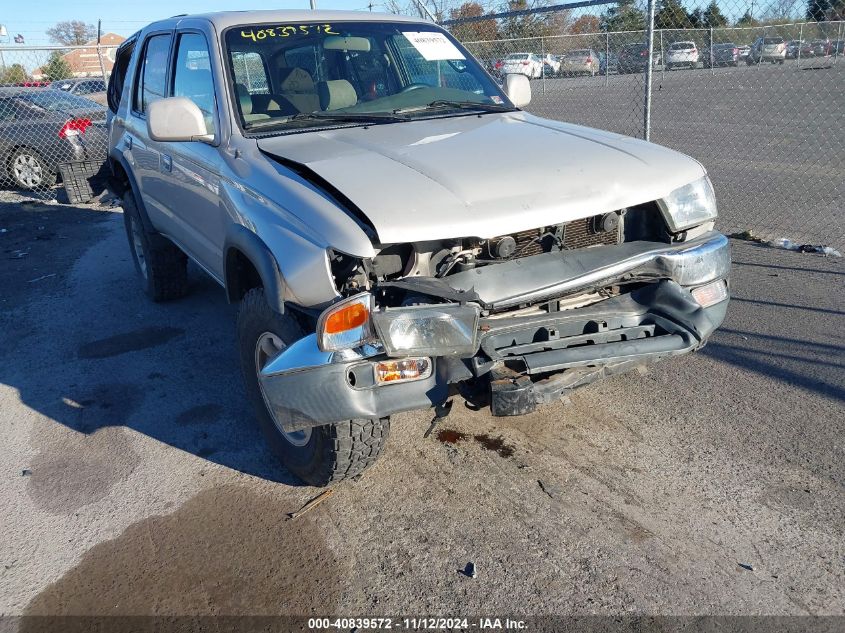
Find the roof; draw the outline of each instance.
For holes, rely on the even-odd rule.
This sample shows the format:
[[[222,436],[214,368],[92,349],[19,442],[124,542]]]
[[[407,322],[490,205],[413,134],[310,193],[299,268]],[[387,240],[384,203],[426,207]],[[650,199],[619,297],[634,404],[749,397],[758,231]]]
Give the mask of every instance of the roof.
[[[393,14],[364,11],[316,10],[258,10],[254,11],[230,11],[178,16],[153,23],[159,27],[196,19],[205,20],[212,23],[219,30],[234,26],[249,24],[277,24],[307,22],[349,22],[353,21],[370,22],[399,22],[416,23],[425,22],[433,24],[418,18]]]

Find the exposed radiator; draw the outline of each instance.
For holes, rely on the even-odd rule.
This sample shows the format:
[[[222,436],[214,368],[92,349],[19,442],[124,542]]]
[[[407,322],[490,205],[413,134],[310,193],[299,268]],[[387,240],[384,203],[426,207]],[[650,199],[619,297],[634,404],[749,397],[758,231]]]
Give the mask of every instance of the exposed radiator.
[[[600,216],[593,217],[576,220],[563,225],[563,241],[565,250],[576,249],[598,245],[612,245],[620,242],[620,229],[608,232],[594,232],[593,227]],[[526,257],[544,252],[543,242],[539,239],[546,233],[554,233],[557,227],[552,226],[547,228],[527,230],[512,234],[516,242],[516,249],[514,257]]]

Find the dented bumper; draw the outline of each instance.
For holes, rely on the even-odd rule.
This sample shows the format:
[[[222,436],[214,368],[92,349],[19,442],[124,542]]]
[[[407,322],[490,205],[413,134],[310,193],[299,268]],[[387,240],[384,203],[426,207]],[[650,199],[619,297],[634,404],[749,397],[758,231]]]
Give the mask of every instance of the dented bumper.
[[[288,431],[355,418],[378,418],[403,411],[427,408],[445,401],[454,383],[474,378],[490,381],[492,413],[499,415],[525,413],[541,403],[607,375],[627,371],[666,357],[687,353],[701,347],[724,318],[728,300],[703,308],[689,290],[727,277],[730,266],[729,243],[723,235],[712,232],[693,241],[674,245],[638,242],[558,254],[543,254],[449,276],[449,287],[473,298],[469,309],[507,310],[478,320],[473,353],[460,357],[431,354],[433,370],[426,378],[398,384],[376,384],[373,364],[388,358],[383,350],[391,345],[369,347],[342,353],[320,352],[314,334],[296,342],[265,367],[259,378],[265,400],[280,425]],[[523,316],[508,316],[508,308],[566,295],[585,289],[632,281],[642,283],[635,290],[580,308]]]

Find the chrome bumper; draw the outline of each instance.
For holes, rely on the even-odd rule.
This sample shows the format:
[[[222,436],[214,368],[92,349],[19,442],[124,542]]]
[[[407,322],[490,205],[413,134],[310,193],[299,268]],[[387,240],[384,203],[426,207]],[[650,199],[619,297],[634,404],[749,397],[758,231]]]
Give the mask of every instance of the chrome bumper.
[[[404,411],[428,408],[446,400],[451,384],[494,371],[507,359],[522,362],[524,375],[543,375],[555,372],[570,372],[571,379],[560,381],[560,390],[577,387],[608,374],[624,371],[669,356],[690,352],[701,346],[724,319],[727,301],[702,309],[687,289],[727,277],[730,266],[729,242],[723,235],[712,232],[693,241],[679,244],[632,243],[584,250],[575,257],[540,255],[450,276],[449,285],[459,289],[473,280],[476,286],[470,286],[485,308],[499,308],[560,296],[579,289],[629,280],[656,281],[631,293],[582,308],[528,317],[482,320],[474,356],[466,359],[433,357],[434,372],[427,379],[399,384],[375,385],[370,364],[385,357],[382,348],[368,346],[354,351],[320,352],[315,333],[296,342],[269,363],[258,376],[265,401],[280,426],[289,431],[356,418],[377,418]],[[526,341],[537,340],[532,332],[545,329],[556,334],[555,342],[529,350],[524,344],[512,351],[496,341],[513,338],[516,332],[528,333]],[[595,322],[607,330],[595,334],[592,346],[573,346],[567,337],[577,338]]]

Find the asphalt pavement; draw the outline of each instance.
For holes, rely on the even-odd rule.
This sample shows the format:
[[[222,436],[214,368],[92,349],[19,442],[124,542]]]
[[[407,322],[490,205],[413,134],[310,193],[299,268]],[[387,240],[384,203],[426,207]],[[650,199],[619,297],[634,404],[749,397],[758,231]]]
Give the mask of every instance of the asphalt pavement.
[[[143,296],[130,262],[119,210],[34,205],[0,205],[0,351],[0,477],[0,614],[188,615],[221,614],[538,616],[543,615],[845,614],[845,414],[843,260],[734,242],[733,302],[726,323],[703,351],[656,365],[649,373],[613,377],[526,417],[492,418],[487,411],[471,411],[459,400],[431,437],[424,438],[432,412],[396,415],[386,453],[361,479],[337,485],[334,495],[302,518],[286,518],[321,491],[299,485],[267,452],[243,396],[234,342],[235,309],[211,280],[193,269],[191,295],[175,303],[152,304]],[[23,631],[70,630],[64,622],[0,618]],[[477,577],[460,573],[471,560]]]
[[[722,229],[731,232],[753,231],[757,236],[769,239],[786,238],[796,242],[829,245],[845,252],[845,103],[845,57],[829,57],[762,65],[654,71],[652,96],[651,140],[697,158],[707,169],[717,192]],[[644,74],[613,75],[550,79],[532,81],[533,100],[527,109],[541,116],[558,119],[642,138],[644,122]]]

